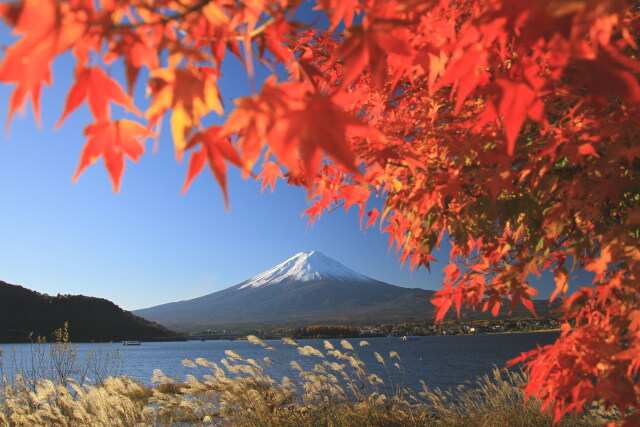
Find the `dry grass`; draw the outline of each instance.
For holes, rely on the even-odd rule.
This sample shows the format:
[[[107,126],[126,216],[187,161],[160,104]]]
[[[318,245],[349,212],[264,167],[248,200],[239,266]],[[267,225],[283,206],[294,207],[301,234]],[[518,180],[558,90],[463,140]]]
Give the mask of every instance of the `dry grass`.
[[[35,392],[40,380],[50,380],[57,384],[66,384],[69,378],[73,377],[82,386],[90,384],[99,384],[109,377],[119,375],[122,368],[122,361],[119,349],[101,345],[94,349],[90,349],[85,355],[81,355],[77,344],[72,344],[69,340],[68,324],[66,321],[63,327],[54,331],[54,342],[47,343],[42,337],[38,337],[30,346],[26,357],[17,354],[14,347],[6,356],[0,348],[0,387],[5,386],[15,379],[19,379],[19,383]]]
[[[312,359],[314,367],[306,369],[293,360],[290,364],[297,377],[274,380],[267,372],[273,361],[267,357],[262,360],[249,359],[229,350],[219,364],[202,359],[182,361],[187,366],[204,366],[211,372],[200,379],[189,375],[181,381],[168,377],[158,370],[154,371],[154,387],[144,386],[126,377],[108,378],[99,385],[81,385],[69,379],[65,384],[48,380],[39,380],[34,390],[20,378],[0,390],[0,424],[13,426],[32,425],[100,426],[179,425],[290,426],[552,426],[552,416],[541,412],[539,402],[530,399],[525,405],[520,385],[526,380],[521,373],[502,373],[495,368],[492,376],[486,376],[450,392],[431,390],[425,385],[417,394],[398,388],[391,394],[383,393],[394,386],[368,370],[350,343],[343,341],[338,349],[326,341],[324,351],[292,342],[288,344],[298,346],[299,353]],[[565,426],[603,425],[608,419],[593,409],[587,415],[562,419]],[[375,353],[376,360],[387,368],[399,369],[400,356],[392,351],[388,357]],[[250,341],[271,348],[253,336]]]
[[[431,412],[437,417],[439,424],[449,426],[489,427],[498,426],[520,427],[539,426],[553,426],[553,417],[550,413],[541,411],[541,402],[535,398],[524,401],[524,391],[519,387],[526,383],[526,375],[521,372],[501,371],[495,367],[490,375],[485,375],[477,379],[475,383],[468,383],[460,386],[455,389],[444,392],[439,389],[431,390],[422,382],[423,389],[419,394]],[[606,413],[596,405],[590,411],[580,415],[564,416],[559,425],[565,427],[601,426],[619,417],[613,412]]]

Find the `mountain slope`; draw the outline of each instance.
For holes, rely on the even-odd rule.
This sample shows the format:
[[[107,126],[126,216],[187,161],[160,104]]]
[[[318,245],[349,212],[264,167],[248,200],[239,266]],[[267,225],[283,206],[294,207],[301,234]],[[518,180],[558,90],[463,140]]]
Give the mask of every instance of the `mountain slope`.
[[[53,331],[63,326],[64,322],[69,322],[70,341],[100,341],[143,340],[169,337],[176,334],[166,328],[123,310],[112,302],[105,299],[76,295],[59,295],[54,297],[0,281],[0,342],[24,342],[31,333],[33,337],[42,336],[50,339]]]
[[[300,253],[278,265],[239,284],[214,293],[190,300],[171,303],[134,311],[138,315],[178,330],[211,328],[270,327],[298,326],[319,322],[335,322],[348,323],[390,319],[408,321],[412,319],[421,320],[427,318],[432,310],[427,298],[434,292],[420,289],[403,288],[375,280],[351,270],[334,260],[318,252],[312,251]]]

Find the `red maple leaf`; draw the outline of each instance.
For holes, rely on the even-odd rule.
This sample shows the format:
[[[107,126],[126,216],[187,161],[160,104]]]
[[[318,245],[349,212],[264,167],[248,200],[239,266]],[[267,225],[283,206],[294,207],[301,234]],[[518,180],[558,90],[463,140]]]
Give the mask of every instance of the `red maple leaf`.
[[[304,165],[308,182],[311,183],[320,163],[322,151],[326,152],[334,161],[354,173],[359,173],[355,163],[355,157],[347,141],[347,135],[366,134],[368,127],[353,116],[343,111],[334,103],[330,97],[315,94],[310,96],[302,106],[293,110],[287,110],[278,121],[278,126],[271,130],[269,143],[275,154],[284,161],[288,168],[293,170],[297,169],[296,159],[286,154],[291,152],[292,144],[297,145]]]
[[[608,266],[612,259],[610,249],[609,247],[604,247],[601,251],[599,257],[591,260],[585,267],[586,270],[595,273],[595,280],[599,280],[603,278],[607,270]]]
[[[275,185],[277,178],[283,178],[283,176],[279,165],[272,161],[267,161],[262,164],[262,169],[261,173],[257,177],[257,179],[261,179],[263,180],[261,188],[261,193],[269,184],[273,193]]]
[[[69,91],[63,112],[55,127],[59,127],[70,113],[80,106],[83,101],[87,99],[91,111],[97,122],[108,120],[109,116],[109,102],[112,101],[122,106],[126,109],[139,115],[143,114],[135,107],[130,96],[128,96],[117,81],[109,77],[101,68],[95,67],[82,69],[77,75],[76,81]]]
[[[7,49],[0,65],[0,82],[18,84],[11,95],[7,124],[9,124],[15,112],[24,108],[27,96],[31,98],[36,121],[39,125],[40,110],[39,105],[40,95],[43,83],[49,85],[51,81],[51,65],[56,55],[70,48],[76,41],[82,37],[86,28],[86,18],[78,20],[68,4],[51,0],[41,1],[24,1],[19,8],[10,7],[2,11],[11,21],[15,21],[14,33],[23,36],[19,41]]]
[[[186,192],[192,181],[203,169],[205,162],[208,162],[211,171],[223,192],[226,207],[229,208],[228,195],[226,185],[226,165],[225,160],[239,167],[243,168],[243,162],[236,150],[232,145],[228,137],[223,136],[221,130],[221,126],[213,126],[205,130],[194,134],[187,143],[185,150],[193,149],[196,145],[200,144],[200,149],[192,152],[189,162],[187,175],[182,190],[182,195]]]
[[[330,18],[330,31],[334,29],[343,21],[347,28],[351,26],[353,21],[354,16],[359,10],[359,0],[319,0],[316,9],[323,8]]]
[[[513,81],[502,78],[496,80],[496,83],[502,90],[501,94],[498,99],[498,105],[497,110],[503,117],[504,129],[507,142],[507,152],[509,156],[513,155],[516,140],[527,116],[539,122],[544,121],[544,104],[538,97],[537,92],[530,86],[526,83]]]
[[[95,162],[99,157],[103,157],[105,166],[113,184],[114,192],[118,193],[125,165],[124,160],[125,155],[135,162],[144,152],[143,140],[151,136],[148,131],[142,124],[128,120],[120,120],[118,121],[106,121],[94,123],[85,128],[85,134],[88,138],[81,155],[79,164],[73,178],[73,183],[77,180],[86,167]]]

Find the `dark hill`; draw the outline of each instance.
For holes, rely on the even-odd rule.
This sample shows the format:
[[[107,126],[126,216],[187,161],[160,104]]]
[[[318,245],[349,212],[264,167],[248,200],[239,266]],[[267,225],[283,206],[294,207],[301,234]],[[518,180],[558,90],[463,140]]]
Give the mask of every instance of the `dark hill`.
[[[168,338],[177,334],[154,322],[151,322],[122,309],[109,300],[81,295],[59,295],[55,297],[33,291],[20,286],[0,281],[0,342],[26,342],[31,333],[33,338],[43,336],[49,341],[54,330],[62,327],[65,321],[69,323],[70,340],[75,342],[86,341],[106,342],[128,340],[150,340]]]

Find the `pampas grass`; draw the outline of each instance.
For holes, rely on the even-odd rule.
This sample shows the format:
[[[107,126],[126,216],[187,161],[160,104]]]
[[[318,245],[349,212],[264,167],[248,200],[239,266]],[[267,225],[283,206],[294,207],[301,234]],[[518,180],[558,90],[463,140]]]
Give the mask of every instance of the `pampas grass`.
[[[286,344],[298,346],[299,354],[308,358],[309,363],[289,362],[294,376],[275,380],[267,372],[275,362],[268,357],[258,361],[229,350],[219,363],[201,359],[182,361],[186,367],[206,367],[210,372],[200,378],[190,375],[182,379],[168,377],[161,370],[155,370],[152,379],[156,386],[145,386],[127,377],[107,378],[100,384],[80,384],[70,379],[65,384],[47,379],[38,379],[33,387],[22,378],[4,386],[0,393],[0,424],[11,426],[34,425],[99,426],[212,425],[259,426],[552,426],[552,416],[540,410],[540,403],[533,398],[524,403],[522,386],[527,376],[518,372],[506,372],[496,369],[472,383],[465,384],[452,391],[432,390],[425,384],[416,393],[393,384],[368,371],[354,347],[347,341],[340,341],[341,351],[326,341],[324,351],[289,340]],[[560,424],[567,426],[602,425],[616,415],[606,414],[595,408],[581,417],[565,417]],[[399,353],[391,352],[386,360],[381,354],[374,353],[376,360],[388,369],[401,369]],[[270,351],[275,350],[255,337],[250,340]]]
[[[66,321],[62,327],[54,331],[54,341],[49,343],[42,337],[38,337],[35,342],[29,344],[28,353],[25,358],[17,354],[15,348],[6,355],[0,348],[0,387],[6,386],[14,379],[35,392],[40,380],[49,380],[62,385],[69,383],[72,378],[82,386],[91,383],[95,385],[101,383],[109,377],[119,375],[122,368],[122,361],[119,349],[100,346],[94,349],[89,349],[85,356],[81,355],[77,344],[72,344],[69,340],[69,326]],[[8,363],[4,362],[3,356],[7,357]]]

